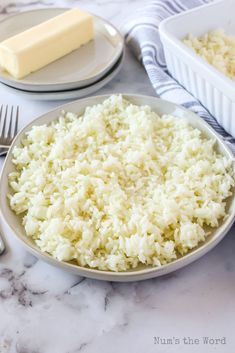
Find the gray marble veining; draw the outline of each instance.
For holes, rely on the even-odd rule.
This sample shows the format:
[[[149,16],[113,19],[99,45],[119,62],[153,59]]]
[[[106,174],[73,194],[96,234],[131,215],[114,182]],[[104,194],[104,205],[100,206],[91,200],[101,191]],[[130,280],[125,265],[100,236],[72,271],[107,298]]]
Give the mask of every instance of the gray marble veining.
[[[198,261],[183,269],[165,277],[142,282],[125,284],[94,281],[69,274],[40,261],[25,251],[15,238],[7,226],[3,224],[4,235],[7,248],[5,253],[0,258],[0,353],[99,353],[126,353],[132,351],[138,353],[169,352],[232,353],[235,349],[234,326],[235,308],[235,227],[215,249]],[[24,10],[50,6],[80,6],[108,19],[119,27],[127,17],[144,0],[79,0],[20,0],[14,1],[0,0],[0,10],[2,16]],[[127,92],[155,95],[142,66],[133,58],[128,50],[125,62],[119,75],[98,93]],[[19,104],[21,108],[20,125],[22,127],[38,115],[60,104],[59,102],[35,102],[23,99],[5,92],[1,85],[0,90],[0,101],[6,103]],[[204,337],[210,337],[211,343],[205,343]],[[216,345],[215,338],[221,338]],[[0,167],[4,160],[0,159]]]

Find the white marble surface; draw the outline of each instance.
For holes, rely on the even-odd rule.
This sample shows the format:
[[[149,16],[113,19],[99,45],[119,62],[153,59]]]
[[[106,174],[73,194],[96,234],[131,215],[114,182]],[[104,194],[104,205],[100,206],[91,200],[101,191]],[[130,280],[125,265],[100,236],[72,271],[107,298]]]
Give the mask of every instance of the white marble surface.
[[[180,352],[193,352],[208,353],[212,352],[231,353],[235,351],[235,247],[234,228],[216,248],[197,262],[169,276],[137,283],[124,284],[101,282],[81,278],[61,271],[48,265],[28,254],[15,239],[5,224],[3,228],[7,249],[6,253],[0,257],[0,353],[98,353],[157,352],[161,353]],[[19,0],[15,1],[0,0],[0,9],[1,13],[7,13],[45,6],[81,6],[108,19],[118,26],[123,22],[128,14],[144,1],[138,0],[79,0],[62,1],[48,0]],[[117,78],[98,93],[126,92],[154,94],[144,71],[128,51],[124,66]],[[20,120],[21,127],[43,112],[63,102],[36,102],[24,100],[5,92],[0,86],[0,103],[19,104],[21,109]],[[203,337],[223,339],[217,344],[203,344]],[[190,345],[188,337],[199,340]],[[0,159],[1,165],[4,159]]]

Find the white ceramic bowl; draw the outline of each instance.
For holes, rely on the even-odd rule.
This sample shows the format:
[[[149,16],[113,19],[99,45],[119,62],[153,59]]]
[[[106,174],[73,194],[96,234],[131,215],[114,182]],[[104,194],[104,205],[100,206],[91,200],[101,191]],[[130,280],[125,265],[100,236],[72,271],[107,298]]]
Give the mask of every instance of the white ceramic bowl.
[[[12,150],[15,146],[19,146],[24,134],[34,125],[47,124],[58,117],[60,110],[70,111],[75,113],[82,114],[86,107],[99,103],[105,99],[110,95],[104,95],[79,100],[69,103],[47,113],[36,119],[19,132],[10,149],[4,164],[0,181],[0,209],[3,217],[18,239],[22,242],[25,247],[37,257],[65,270],[72,272],[78,275],[97,279],[115,281],[131,281],[147,279],[163,275],[176,270],[194,261],[212,249],[226,234],[232,225],[235,218],[235,200],[234,193],[227,202],[227,210],[228,216],[220,225],[217,229],[213,230],[212,234],[207,237],[206,241],[186,255],[174,261],[159,268],[142,266],[136,269],[124,272],[119,272],[103,271],[81,267],[72,263],[60,262],[48,254],[41,252],[32,240],[26,236],[25,231],[21,223],[21,218],[10,209],[7,196],[11,191],[8,185],[8,174],[14,170],[14,166],[12,163]],[[122,95],[133,103],[139,105],[148,105],[159,114],[172,114],[175,116],[189,120],[191,125],[201,130],[206,137],[216,139],[218,151],[229,159],[233,160],[233,155],[225,144],[206,122],[190,111],[174,104],[154,97],[133,95]]]
[[[169,72],[190,92],[200,101],[224,128],[230,134],[235,138],[235,82],[216,69],[183,43],[182,40],[190,33],[197,36],[202,35],[213,29],[222,28],[229,34],[235,36],[235,23],[234,19],[235,7],[235,0],[219,0],[210,3],[168,18],[161,23],[159,29],[167,65]]]

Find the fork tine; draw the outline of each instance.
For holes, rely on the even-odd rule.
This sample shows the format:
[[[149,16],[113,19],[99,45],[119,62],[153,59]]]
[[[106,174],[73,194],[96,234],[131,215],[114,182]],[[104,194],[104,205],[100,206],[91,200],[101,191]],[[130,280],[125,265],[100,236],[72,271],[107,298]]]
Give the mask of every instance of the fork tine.
[[[16,136],[18,130],[18,126],[19,114],[19,106],[17,106],[16,112],[15,127],[14,132],[14,136]]]
[[[13,118],[13,105],[11,108],[10,119],[10,121],[7,134],[7,138],[10,139],[11,137],[12,122]]]
[[[2,114],[3,106],[3,105],[1,105],[0,112],[0,123],[1,121]]]
[[[0,122],[2,126],[0,129],[0,145],[5,146],[10,146],[13,140],[16,135],[18,130],[19,110],[19,106],[15,107],[13,106],[9,107],[7,104],[6,106],[2,105],[1,107],[0,105]],[[9,118],[11,120],[8,122]],[[7,130],[7,135],[6,133]]]
[[[3,125],[1,134],[4,138],[5,134],[6,123],[8,110],[8,106],[7,104],[5,111],[5,115],[3,123]]]

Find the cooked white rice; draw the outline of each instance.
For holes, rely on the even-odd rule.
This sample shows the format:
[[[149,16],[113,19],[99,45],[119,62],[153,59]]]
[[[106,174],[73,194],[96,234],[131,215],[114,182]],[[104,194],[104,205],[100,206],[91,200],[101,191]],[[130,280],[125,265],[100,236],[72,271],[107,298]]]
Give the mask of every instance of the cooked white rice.
[[[225,216],[225,200],[230,194],[233,183],[231,162],[215,152],[214,141],[203,138],[200,131],[192,127],[184,120],[168,115],[160,117],[147,106],[136,106],[123,99],[121,95],[116,95],[95,106],[88,107],[82,117],[68,112],[63,114],[50,125],[35,126],[26,134],[26,138],[22,141],[23,147],[15,148],[13,152],[16,171],[9,175],[9,182],[13,190],[10,200],[10,206],[18,214],[22,214],[24,227],[28,236],[33,238],[40,249],[61,261],[75,260],[77,264],[102,270],[123,271],[141,264],[160,266],[173,260],[180,254],[185,254],[204,240],[208,234],[204,229],[205,225],[217,228],[219,219]]]
[[[220,71],[229,77],[235,80],[235,37],[231,36],[225,34],[224,30],[219,29],[207,33],[200,37],[196,37],[190,34],[184,41],[185,44],[192,48],[195,52]]]

